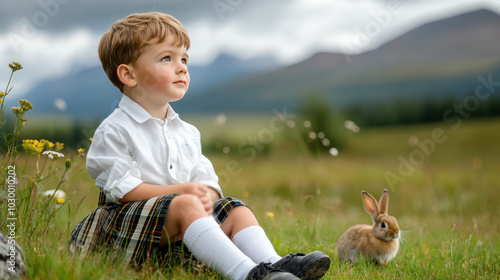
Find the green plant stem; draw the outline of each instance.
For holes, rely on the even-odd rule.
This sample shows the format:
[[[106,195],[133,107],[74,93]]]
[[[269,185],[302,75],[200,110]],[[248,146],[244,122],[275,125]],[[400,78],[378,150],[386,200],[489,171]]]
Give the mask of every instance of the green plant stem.
[[[8,82],[4,94],[2,101],[3,101],[0,108],[0,125],[1,127],[4,123],[5,125],[4,118],[4,113],[5,107],[4,109],[5,99],[9,92],[8,90],[11,80],[13,76],[14,71],[12,71]]]
[[[28,163],[29,156],[30,155],[26,154],[26,158],[23,170],[20,177],[22,178],[24,175],[25,174]]]
[[[18,130],[20,119],[19,121],[19,116],[15,116],[17,117],[17,121],[15,131],[10,143],[7,146],[7,151],[0,167],[0,170],[5,170],[5,166],[10,162],[12,161],[13,155],[17,141],[16,133],[18,136],[19,132],[19,128]],[[5,102],[6,97],[10,92],[9,88],[13,75],[15,71],[12,71],[9,78],[2,100],[0,110],[0,127],[4,125],[6,123],[6,119],[4,122]],[[0,182],[3,182],[4,178],[4,176],[3,171],[1,175],[0,173]]]
[[[44,168],[45,170],[46,163],[48,159],[48,156],[47,156],[44,161],[42,168],[40,172],[40,176],[44,175],[43,174]],[[49,175],[50,173],[50,169],[51,171],[52,163],[49,167]],[[37,177],[37,181],[38,180],[41,178]]]
[[[44,206],[43,207],[43,212],[46,213],[48,206],[52,200],[55,196],[56,193],[60,188],[66,180],[66,176],[67,174],[71,169],[72,168],[68,169],[65,169],[65,170],[60,180],[53,193],[47,201],[46,201]],[[47,221],[45,223],[45,227],[43,231],[43,233],[47,231],[48,229],[48,225],[50,224],[50,220],[54,215],[57,210],[55,210],[47,217]]]
[[[24,116],[24,114],[20,115],[16,115],[16,125],[13,136],[11,140],[11,142],[8,148],[8,152],[9,156],[7,160],[7,155],[6,158],[7,162],[12,162],[14,159],[14,152],[15,152],[17,148],[17,144],[19,137],[20,132],[22,125],[23,122],[21,120]]]

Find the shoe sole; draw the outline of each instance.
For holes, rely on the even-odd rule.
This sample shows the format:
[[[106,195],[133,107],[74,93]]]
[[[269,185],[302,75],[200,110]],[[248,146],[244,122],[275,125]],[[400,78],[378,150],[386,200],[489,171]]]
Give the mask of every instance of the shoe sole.
[[[324,255],[310,261],[305,267],[303,271],[299,272],[296,276],[304,280],[316,280],[322,278],[326,273],[329,270],[331,262],[329,257],[325,255]]]

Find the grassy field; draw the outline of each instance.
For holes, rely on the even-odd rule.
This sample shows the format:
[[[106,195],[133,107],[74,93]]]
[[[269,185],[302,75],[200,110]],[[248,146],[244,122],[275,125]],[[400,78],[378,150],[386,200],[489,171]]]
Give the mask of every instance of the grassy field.
[[[500,279],[500,209],[498,189],[500,126],[500,119],[465,120],[459,128],[443,123],[414,126],[361,129],[360,133],[348,135],[347,147],[336,157],[329,155],[314,156],[304,150],[302,140],[293,137],[293,128],[274,133],[267,155],[257,152],[255,157],[233,150],[208,154],[220,176],[225,195],[242,198],[252,208],[279,254],[320,250],[331,256],[332,265],[325,279]],[[34,240],[17,239],[25,249],[31,279],[220,279],[215,274],[158,263],[152,263],[139,270],[127,266],[102,254],[94,254],[84,259],[68,254],[67,239],[72,228],[96,206],[98,191],[93,186],[93,180],[83,171],[71,175],[71,180],[62,188],[71,196],[57,213],[50,231]],[[360,192],[364,189],[378,198],[385,187],[390,191],[389,213],[397,218],[402,229],[403,240],[397,257],[386,268],[364,262],[356,265],[339,262],[335,250],[338,238],[350,226],[360,223],[372,224],[370,217],[363,209]],[[236,147],[269,126],[269,120],[263,116],[243,126],[238,121],[230,119],[223,125],[215,125],[206,120],[191,120],[199,126],[205,141],[219,135],[231,136],[231,147]],[[437,129],[439,137],[432,138]]]

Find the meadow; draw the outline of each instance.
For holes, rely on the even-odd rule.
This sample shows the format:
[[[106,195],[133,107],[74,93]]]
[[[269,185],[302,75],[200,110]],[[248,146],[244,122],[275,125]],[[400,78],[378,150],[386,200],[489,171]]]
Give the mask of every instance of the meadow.
[[[257,137],[270,126],[269,117],[228,116],[226,122],[215,124],[213,117],[187,119],[200,128],[207,153],[221,179],[224,195],[242,198],[251,207],[279,254],[320,250],[331,256],[332,264],[324,279],[500,279],[500,208],[498,190],[500,123],[500,118],[463,120],[459,127],[449,123],[434,123],[422,125],[363,128],[357,133],[349,131],[345,147],[336,157],[326,153],[313,153],[303,147],[305,142],[293,130],[302,125],[298,122],[265,138]],[[38,225],[48,229],[27,239],[28,232],[18,228],[18,241],[24,249],[30,279],[221,279],[213,272],[152,261],[140,269],[130,267],[100,251],[83,258],[71,255],[68,250],[68,237],[73,227],[97,205],[98,190],[85,170],[83,157],[73,168],[62,188],[69,196],[49,218],[50,224],[39,221]],[[363,209],[360,192],[364,190],[379,198],[384,188],[390,191],[389,213],[397,218],[402,231],[402,241],[398,255],[387,267],[381,267],[370,262],[361,262],[356,265],[340,262],[335,251],[338,238],[350,226],[361,223],[371,224],[370,216]],[[64,161],[54,163],[54,169],[64,170]],[[36,168],[35,160],[29,159],[27,170]],[[21,153],[15,161],[20,165],[26,160]],[[20,220],[38,219],[36,216],[20,216]],[[50,188],[49,180],[37,187]],[[218,143],[216,139],[225,139],[225,143]]]

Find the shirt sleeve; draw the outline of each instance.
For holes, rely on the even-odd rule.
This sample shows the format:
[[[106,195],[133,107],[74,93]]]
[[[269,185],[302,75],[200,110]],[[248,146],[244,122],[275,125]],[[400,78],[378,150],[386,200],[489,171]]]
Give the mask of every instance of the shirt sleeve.
[[[87,156],[87,162],[86,160],[87,170],[92,178],[96,179],[96,186],[102,188],[108,202],[116,202],[133,189],[143,182],[141,179],[141,173],[137,166],[136,162],[132,160],[127,143],[125,135],[116,128],[108,126],[104,126],[97,129]]]
[[[196,158],[194,168],[192,169],[189,181],[204,184],[216,190],[219,194],[222,199],[224,197],[220,186],[218,182],[219,180],[217,174],[216,174],[212,164],[209,159],[205,157],[202,153],[201,145],[200,132],[193,126],[189,125],[188,127],[191,133],[195,140],[193,145],[195,147],[193,152],[196,154],[194,158]]]
[[[222,199],[224,197],[221,188],[218,183],[218,177],[216,174],[212,164],[201,152],[201,147],[200,149],[200,153],[198,162],[195,167],[192,173],[191,182],[195,182],[204,184],[216,190],[219,194]]]

